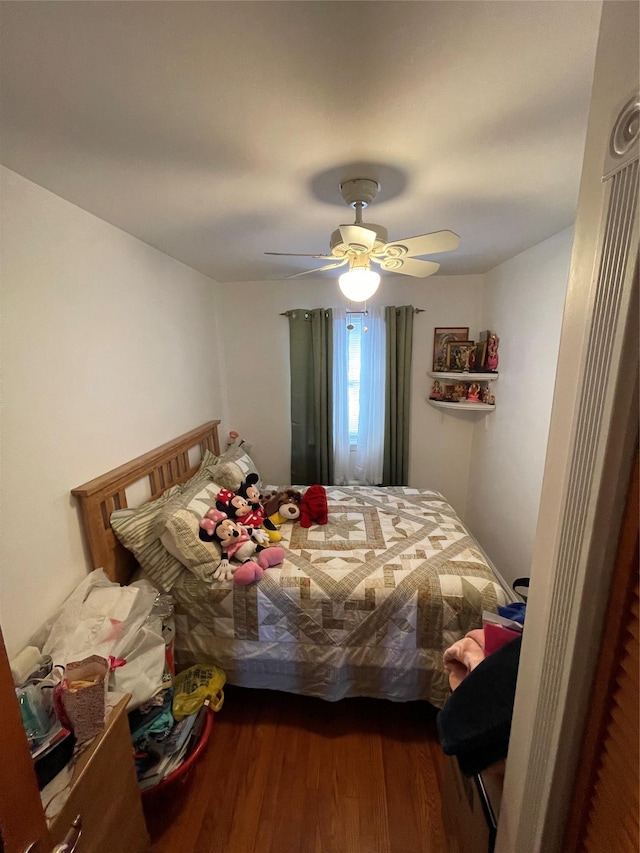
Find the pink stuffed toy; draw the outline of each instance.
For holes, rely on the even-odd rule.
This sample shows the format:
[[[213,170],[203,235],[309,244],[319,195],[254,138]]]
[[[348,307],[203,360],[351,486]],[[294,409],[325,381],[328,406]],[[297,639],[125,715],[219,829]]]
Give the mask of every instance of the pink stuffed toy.
[[[248,529],[251,536],[259,545],[265,545],[270,541],[278,541],[272,534],[276,529],[274,523],[265,518],[265,510],[260,501],[260,494],[256,484],[258,480],[258,474],[249,474],[247,478],[241,485],[237,493],[224,489],[217,494],[216,508],[226,513],[240,524]]]
[[[200,523],[199,538],[206,542],[218,541],[221,549],[222,560],[213,574],[214,579],[229,579],[232,573],[234,584],[245,585],[261,579],[265,569],[281,564],[286,554],[282,548],[273,546],[264,548],[253,541],[247,529],[217,509],[210,509]],[[233,558],[243,564],[233,570],[229,562]]]
[[[320,525],[328,524],[328,509],[326,491],[324,486],[315,484],[309,487],[304,493],[300,507],[300,523],[303,528],[309,528],[312,523]]]

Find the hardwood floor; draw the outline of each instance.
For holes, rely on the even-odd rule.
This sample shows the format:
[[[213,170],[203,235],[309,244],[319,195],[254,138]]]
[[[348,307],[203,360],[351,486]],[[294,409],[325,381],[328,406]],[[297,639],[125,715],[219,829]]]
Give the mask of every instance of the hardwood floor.
[[[226,686],[224,708],[216,715],[209,745],[180,791],[144,802],[153,853],[335,853],[447,853],[440,812],[441,754],[435,726],[435,709],[423,702],[397,703],[368,699],[348,699],[335,703],[271,691],[251,690]]]

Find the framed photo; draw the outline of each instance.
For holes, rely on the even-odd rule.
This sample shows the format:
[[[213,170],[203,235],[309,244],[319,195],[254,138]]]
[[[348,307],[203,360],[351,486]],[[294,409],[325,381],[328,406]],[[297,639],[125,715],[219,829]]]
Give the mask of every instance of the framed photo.
[[[476,341],[472,370],[477,371],[484,371],[486,368],[487,340],[482,340],[477,342]]]
[[[445,369],[449,371],[469,372],[472,368],[476,347],[475,341],[467,341],[451,341],[446,344],[446,350]]]
[[[433,371],[443,371],[447,370],[446,362],[447,358],[447,344],[451,342],[462,341],[468,341],[469,333],[469,327],[442,327],[434,329]]]

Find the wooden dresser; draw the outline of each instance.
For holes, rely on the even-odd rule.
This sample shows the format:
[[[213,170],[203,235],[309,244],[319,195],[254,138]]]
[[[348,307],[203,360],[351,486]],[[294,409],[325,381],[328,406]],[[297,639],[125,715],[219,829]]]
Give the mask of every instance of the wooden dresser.
[[[112,710],[108,717],[105,729],[78,758],[72,777],[70,797],[48,827],[55,844],[63,839],[75,817],[80,814],[82,821],[82,834],[75,849],[76,853],[142,853],[149,850],[149,841],[142,809],[141,798],[135,772],[131,739],[126,708],[129,699],[127,695]]]
[[[493,853],[505,770],[505,761],[500,761],[471,778],[465,777],[461,772],[456,758],[445,754],[441,792],[443,824],[449,845],[448,853]]]

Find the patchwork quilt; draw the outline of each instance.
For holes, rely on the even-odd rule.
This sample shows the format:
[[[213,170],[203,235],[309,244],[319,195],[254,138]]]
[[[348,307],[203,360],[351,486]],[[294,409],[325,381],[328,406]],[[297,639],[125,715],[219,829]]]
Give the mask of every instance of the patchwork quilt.
[[[176,659],[180,666],[213,661],[224,669],[231,684],[293,691],[332,700],[361,694],[401,701],[420,699],[441,707],[450,693],[442,658],[444,650],[471,630],[482,626],[482,610],[493,611],[510,600],[475,542],[441,494],[407,487],[327,487],[328,524],[305,529],[297,522],[284,524],[280,530],[286,557],[282,565],[268,570],[258,584],[235,587],[231,581],[206,584],[185,570],[172,589],[176,605]]]

